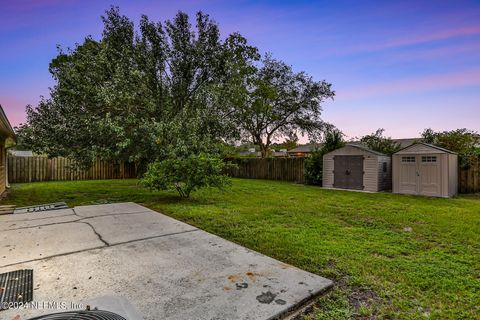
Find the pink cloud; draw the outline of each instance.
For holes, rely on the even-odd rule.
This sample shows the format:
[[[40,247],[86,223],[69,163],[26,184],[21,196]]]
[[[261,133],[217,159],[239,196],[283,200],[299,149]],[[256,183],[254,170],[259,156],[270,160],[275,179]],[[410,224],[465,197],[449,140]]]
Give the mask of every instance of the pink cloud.
[[[351,100],[370,97],[401,93],[409,93],[436,90],[440,90],[457,87],[468,86],[480,86],[480,68],[458,72],[412,78],[388,81],[383,80],[381,83],[374,83],[364,86],[360,86],[349,89],[345,91],[338,90],[337,95],[338,99],[347,99]]]
[[[458,28],[429,33],[421,34],[413,34],[406,37],[399,38],[392,41],[387,42],[379,46],[381,49],[393,47],[397,47],[406,46],[423,43],[447,39],[457,37],[467,36],[471,35],[480,34],[480,25],[475,25],[471,26],[465,26]]]
[[[408,36],[402,36],[388,40],[379,39],[371,40],[363,40],[359,45],[341,46],[341,48],[326,51],[330,54],[351,54],[373,52],[388,49],[404,47],[426,43],[450,39],[476,35],[480,35],[480,25],[469,25],[460,27],[436,31],[420,33],[411,31]]]

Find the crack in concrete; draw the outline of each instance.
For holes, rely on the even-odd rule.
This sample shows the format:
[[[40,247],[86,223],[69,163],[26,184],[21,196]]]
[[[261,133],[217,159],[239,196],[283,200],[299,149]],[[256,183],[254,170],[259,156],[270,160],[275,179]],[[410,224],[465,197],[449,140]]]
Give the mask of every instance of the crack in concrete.
[[[57,225],[73,223],[83,220],[81,219],[75,219],[77,220],[65,221],[61,222],[49,223],[32,226],[25,227],[21,227],[9,229],[0,229],[0,231],[13,231],[25,229],[29,229],[42,227],[47,226]]]
[[[5,223],[12,222],[18,222],[33,221],[49,219],[60,217],[63,217],[75,215],[74,211],[73,213],[70,214],[60,215],[49,217],[45,217],[33,219],[27,219],[7,221],[0,221],[0,222]],[[24,213],[27,214],[32,214],[30,213]],[[48,210],[51,211],[55,211],[53,210]],[[13,215],[15,215],[14,213]]]
[[[4,265],[0,265],[0,268],[10,267],[27,263],[39,261],[46,260],[57,257],[70,255],[73,254],[85,252],[93,250],[97,250],[109,248],[122,245],[159,238],[177,235],[191,232],[200,231],[200,229],[193,229],[195,230],[190,230],[155,236],[147,237],[139,239],[135,239],[122,242],[115,243],[108,245],[104,245],[86,249],[79,250],[48,256],[36,259],[32,259],[14,263]]]
[[[12,231],[19,230],[23,229],[36,228],[44,226],[56,225],[72,223],[77,222],[82,222],[80,221],[91,219],[110,216],[127,215],[135,214],[148,213],[157,213],[154,211],[142,211],[144,212],[126,213],[119,213],[107,214],[95,216],[87,217],[81,216],[77,214],[74,212],[73,214],[57,216],[45,218],[29,220],[24,220],[14,221],[17,222],[33,221],[49,219],[54,219],[58,217],[75,216],[79,217],[79,219],[71,220],[69,221],[57,222],[41,224],[33,226],[22,227],[7,229],[0,229],[0,231]],[[12,223],[14,222],[13,220]],[[7,223],[9,222],[4,222]]]
[[[72,208],[73,214],[81,218],[92,218],[106,216],[126,215],[145,213],[159,213],[157,212],[152,210],[148,210],[136,212],[112,213],[99,215],[93,216],[89,216],[91,217],[81,215],[76,212],[75,209],[77,207],[73,207],[75,208]]]
[[[76,221],[76,223],[83,223],[91,227],[92,230],[101,242],[102,241],[106,246],[110,246],[110,244],[106,241],[103,238],[100,233],[98,233],[94,226],[88,222],[78,220],[80,221]]]

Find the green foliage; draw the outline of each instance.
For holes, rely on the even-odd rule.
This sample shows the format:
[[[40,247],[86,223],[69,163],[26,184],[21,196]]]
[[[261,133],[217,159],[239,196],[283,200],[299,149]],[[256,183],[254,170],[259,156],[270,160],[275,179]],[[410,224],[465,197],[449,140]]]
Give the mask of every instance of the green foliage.
[[[233,108],[233,116],[240,130],[241,137],[245,140],[259,146],[263,157],[267,155],[271,145],[274,140],[285,136],[290,137],[294,136],[297,132],[308,136],[313,140],[318,140],[326,126],[325,122],[321,119],[322,104],[326,99],[333,98],[335,93],[331,88],[331,84],[324,81],[317,82],[304,72],[294,72],[292,68],[284,62],[274,59],[268,53],[258,66],[242,74],[244,78],[237,83],[231,83],[238,88],[228,99]]]
[[[401,146],[400,144],[394,141],[390,137],[386,137],[382,134],[384,133],[384,129],[378,129],[377,131],[369,135],[363,136],[360,140],[361,143],[370,149],[387,155],[390,155],[400,150]]]
[[[335,128],[332,128],[327,130],[324,136],[324,142],[322,146],[322,150],[325,154],[345,146],[345,142],[343,138],[343,133],[339,130]]]
[[[320,185],[322,184],[323,172],[323,157],[325,154],[342,147],[345,145],[342,132],[335,128],[331,128],[327,130],[324,136],[324,141],[322,145],[318,148],[313,151],[309,157],[305,159],[304,165],[305,179],[307,184]]]
[[[241,35],[234,33],[221,40],[218,25],[202,12],[196,14],[193,25],[187,13],[179,12],[174,18],[163,23],[150,21],[147,16],[142,16],[137,33],[132,21],[128,17],[121,15],[118,8],[112,7],[102,18],[104,27],[101,39],[95,40],[89,37],[72,49],[61,50],[51,63],[49,69],[55,81],[48,98],[42,99],[37,107],[27,106],[27,123],[16,129],[24,142],[37,152],[70,157],[87,166],[96,158],[135,161],[143,165],[166,156],[165,143],[171,139],[170,128],[182,127],[184,119],[188,119],[188,128],[193,128],[195,132],[183,132],[182,137],[193,136],[202,143],[212,142],[216,144],[238,137],[234,124],[227,115],[231,113],[230,106],[224,103],[223,95],[229,94],[230,83],[244,64],[243,59],[255,59],[256,48],[248,46],[246,41]],[[193,119],[197,124],[191,126]]]
[[[230,184],[228,177],[223,173],[226,165],[223,159],[202,153],[197,155],[191,155],[185,158],[169,158],[164,160],[151,163],[141,182],[144,186],[154,190],[162,190],[175,189],[181,197],[188,198],[191,192],[204,187],[211,187],[222,188]]]
[[[457,153],[459,156],[460,164],[463,166],[467,166],[480,157],[480,135],[475,131],[464,128],[450,131],[435,132],[433,129],[425,129],[422,134],[423,141],[427,143],[433,144]]]

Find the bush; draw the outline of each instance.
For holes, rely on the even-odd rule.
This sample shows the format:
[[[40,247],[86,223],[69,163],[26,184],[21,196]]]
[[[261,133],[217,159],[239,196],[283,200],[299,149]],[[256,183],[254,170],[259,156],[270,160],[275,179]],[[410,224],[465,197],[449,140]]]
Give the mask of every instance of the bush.
[[[323,157],[324,153],[322,149],[315,149],[308,158],[305,159],[304,166],[304,172],[306,184],[318,185],[322,185],[323,171]]]
[[[181,197],[188,198],[191,192],[204,187],[211,187],[222,188],[230,184],[230,180],[224,173],[225,167],[227,166],[223,159],[207,154],[192,154],[185,158],[168,158],[162,161],[157,161],[150,164],[141,182],[144,186],[154,190],[164,190],[175,189]]]
[[[436,132],[431,129],[425,129],[422,134],[423,141],[427,143],[433,144],[457,153],[459,157],[459,162],[461,166],[465,168],[476,162],[480,156],[480,135],[475,131],[462,128],[464,129],[459,129],[450,131]]]
[[[383,135],[385,129],[378,129],[377,131],[369,135],[363,136],[360,140],[361,143],[366,146],[370,149],[387,155],[391,155],[401,149],[401,145],[390,138]]]
[[[325,133],[324,142],[320,148],[314,150],[309,157],[305,159],[304,168],[304,172],[306,183],[316,185],[322,185],[323,173],[323,155],[339,148],[343,147],[345,143],[343,139],[343,133],[337,129],[334,128],[329,130]]]

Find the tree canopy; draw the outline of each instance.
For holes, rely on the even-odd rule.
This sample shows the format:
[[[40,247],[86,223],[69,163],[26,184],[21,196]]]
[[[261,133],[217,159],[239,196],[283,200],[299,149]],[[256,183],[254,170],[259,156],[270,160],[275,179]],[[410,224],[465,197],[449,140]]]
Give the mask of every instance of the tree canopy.
[[[312,77],[303,72],[294,72],[291,66],[267,54],[261,61],[260,65],[249,72],[244,73],[245,78],[241,83],[242,87],[231,100],[234,107],[234,114],[241,136],[246,140],[260,146],[262,157],[266,155],[271,144],[279,137],[291,137],[299,133],[309,136],[313,140],[318,140],[327,126],[321,118],[322,102],[329,98],[333,98],[335,93],[331,88],[331,84],[324,81],[314,81]]]
[[[202,12],[198,12],[193,27],[187,14],[180,12],[174,18],[163,23],[150,21],[147,16],[142,16],[137,33],[132,21],[120,14],[119,9],[113,6],[102,19],[104,23],[102,38],[98,41],[88,37],[74,48],[65,51],[60,49],[57,57],[52,60],[49,69],[55,81],[48,98],[43,98],[37,107],[27,106],[27,122],[18,129],[20,137],[36,151],[55,156],[59,155],[73,158],[87,164],[96,157],[134,160],[149,162],[165,155],[172,139],[177,140],[182,136],[191,142],[196,141],[192,148],[210,146],[197,142],[202,140],[219,142],[236,137],[228,116],[231,111],[220,101],[235,69],[244,64],[241,59],[255,59],[257,53],[255,48],[248,46],[247,41],[239,34],[232,34],[221,40],[218,25]]]

